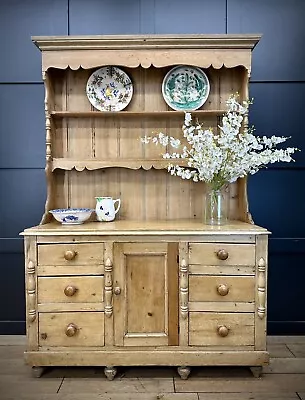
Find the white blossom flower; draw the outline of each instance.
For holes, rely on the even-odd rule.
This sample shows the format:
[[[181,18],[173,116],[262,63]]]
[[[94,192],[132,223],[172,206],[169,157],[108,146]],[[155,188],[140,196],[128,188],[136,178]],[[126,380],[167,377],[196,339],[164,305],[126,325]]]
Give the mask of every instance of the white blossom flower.
[[[245,100],[240,103],[236,100],[239,95],[235,94],[230,96],[226,103],[227,111],[222,118],[222,122],[218,127],[218,132],[214,133],[212,129],[203,129],[199,122],[193,123],[191,113],[185,113],[185,117],[182,131],[188,145],[182,145],[180,139],[169,136],[161,132],[154,136],[141,138],[142,143],[147,144],[151,142],[166,147],[172,147],[175,151],[171,153],[167,151],[162,155],[164,159],[186,159],[187,167],[169,164],[168,171],[171,175],[178,176],[184,179],[191,179],[195,182],[204,181],[211,184],[214,189],[219,189],[225,184],[234,182],[239,178],[244,177],[249,174],[253,175],[269,163],[294,161],[291,155],[298,149],[291,147],[284,149],[276,149],[277,145],[286,141],[289,137],[271,136],[254,136],[254,127],[245,128],[243,123],[248,114],[249,106],[253,101]],[[181,148],[180,152],[176,151]]]
[[[187,126],[191,125],[192,117],[191,118],[191,113],[186,113],[185,116],[185,125]]]
[[[151,138],[152,137],[145,136],[140,139],[142,143],[147,144],[150,142]]]
[[[170,154],[168,153],[164,153],[163,156],[164,159],[168,159],[171,158]]]

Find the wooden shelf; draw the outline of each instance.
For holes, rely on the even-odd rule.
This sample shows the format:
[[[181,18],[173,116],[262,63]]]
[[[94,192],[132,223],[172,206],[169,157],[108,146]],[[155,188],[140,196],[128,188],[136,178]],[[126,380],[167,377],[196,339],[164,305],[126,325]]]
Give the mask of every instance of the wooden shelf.
[[[131,111],[104,111],[88,111],[84,112],[80,111],[52,111],[51,114],[54,118],[89,118],[94,117],[92,118],[119,117],[136,117],[140,116],[153,117],[167,117],[184,115],[184,111],[141,111],[137,112]],[[227,110],[197,110],[190,112],[194,115],[211,116],[216,116],[223,115]]]
[[[152,168],[159,169],[166,169],[169,164],[181,165],[186,165],[186,161],[181,159],[177,160],[159,159],[139,159],[135,160],[131,159],[123,159],[101,160],[90,159],[84,160],[76,159],[58,158],[54,158],[52,162],[52,172],[56,169],[69,170],[74,169],[78,171],[89,170],[95,170],[99,169],[116,167],[121,168],[134,169],[138,169],[142,168],[148,170]]]

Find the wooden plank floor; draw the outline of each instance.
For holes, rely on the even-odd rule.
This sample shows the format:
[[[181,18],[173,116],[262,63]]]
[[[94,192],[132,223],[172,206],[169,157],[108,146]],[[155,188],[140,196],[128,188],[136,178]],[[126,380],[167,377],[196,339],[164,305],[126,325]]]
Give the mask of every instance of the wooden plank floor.
[[[83,367],[69,368],[51,368],[40,378],[32,378],[30,368],[23,363],[23,352],[25,348],[25,338],[21,336],[0,336],[0,400],[7,400],[251,400],[305,400],[305,337],[299,336],[279,337],[268,337],[268,349],[271,355],[271,364],[265,368],[263,376],[258,379],[254,378],[248,369],[243,367],[215,367],[193,368],[190,378],[186,381],[181,380],[177,373],[175,368],[152,368],[148,367],[134,368],[119,368],[117,378],[113,381],[109,381],[104,377],[103,368]]]

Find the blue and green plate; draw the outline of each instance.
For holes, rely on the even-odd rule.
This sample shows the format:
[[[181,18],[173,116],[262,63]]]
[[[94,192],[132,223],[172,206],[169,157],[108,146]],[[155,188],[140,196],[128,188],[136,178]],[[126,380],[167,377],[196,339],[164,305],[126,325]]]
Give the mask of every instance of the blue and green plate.
[[[184,65],[180,65],[170,70],[163,79],[162,88],[162,93],[165,101],[173,110],[188,111],[198,110],[206,101],[209,95],[210,89],[209,81],[207,76],[200,68]]]

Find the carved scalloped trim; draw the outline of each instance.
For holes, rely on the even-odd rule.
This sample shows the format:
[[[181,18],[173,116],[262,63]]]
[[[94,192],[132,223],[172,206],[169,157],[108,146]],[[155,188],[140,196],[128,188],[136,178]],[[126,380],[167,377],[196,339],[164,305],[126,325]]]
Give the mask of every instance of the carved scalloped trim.
[[[75,63],[77,64],[71,63],[62,63],[56,62],[49,64],[46,68],[47,71],[50,68],[66,69],[69,68],[72,70],[77,70],[81,68],[86,70],[87,69],[96,68],[108,65],[110,64],[106,62],[95,62],[83,64]],[[250,72],[250,67],[247,63],[235,62],[216,62],[200,63],[202,64],[196,63],[189,63],[192,65],[202,68],[207,68],[212,67],[215,69],[220,69],[223,67],[230,68],[234,68],[239,66],[244,67]],[[146,69],[150,68],[152,66],[158,68],[166,67],[171,65],[173,66],[178,64],[174,63],[175,62],[170,63],[167,61],[161,62],[123,62],[123,60],[121,65],[127,67],[132,68],[136,68],[140,66]]]
[[[167,161],[153,160],[155,161],[145,160],[141,160],[137,161],[129,160],[125,162],[121,161],[106,162],[94,161],[86,163],[78,163],[74,161],[62,160],[64,161],[53,161],[52,172],[56,169],[68,170],[70,171],[74,169],[80,172],[85,170],[96,170],[106,168],[111,168],[115,167],[120,168],[124,168],[136,170],[141,168],[145,170],[149,170],[153,168],[158,170],[163,169],[167,169],[169,163]],[[181,159],[179,164],[183,165],[182,164]]]
[[[167,166],[161,166],[156,164],[146,165],[138,164],[140,165],[134,166],[136,165],[131,166],[125,165],[103,166],[93,166],[95,167],[81,166],[61,167],[56,167],[52,170],[54,171],[56,169],[68,170],[70,171],[74,169],[79,172],[86,170],[90,171],[95,170],[106,168],[110,168],[114,167],[130,169],[137,170],[141,168],[145,170],[149,170],[153,168],[158,170],[163,169],[167,169]]]

